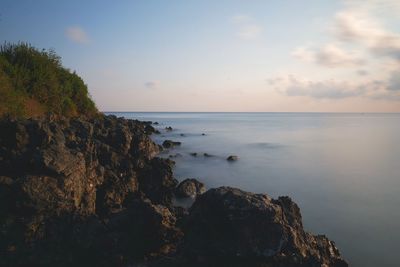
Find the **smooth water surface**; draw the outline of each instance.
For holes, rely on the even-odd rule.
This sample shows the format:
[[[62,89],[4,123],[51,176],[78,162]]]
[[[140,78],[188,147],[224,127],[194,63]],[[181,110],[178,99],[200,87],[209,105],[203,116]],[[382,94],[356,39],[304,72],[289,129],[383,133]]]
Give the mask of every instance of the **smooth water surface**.
[[[226,185],[237,187],[253,192],[266,193],[272,196],[289,195],[301,208],[305,228],[315,234],[320,233],[325,234],[336,243],[345,259],[354,267],[400,267],[400,256],[398,256],[398,245],[400,238],[400,114],[283,113],[113,113],[118,116],[159,122],[160,135],[154,135],[154,140],[159,143],[166,139],[182,142],[182,146],[167,152],[171,154],[181,153],[182,157],[176,157],[175,177],[179,180],[190,177],[196,178],[205,183],[208,188]],[[231,163],[225,160],[231,154],[239,156],[239,160]],[[171,132],[165,131],[165,126],[171,126],[175,129]],[[198,157],[190,156],[191,152],[198,152]],[[203,153],[210,153],[214,157],[204,157]]]

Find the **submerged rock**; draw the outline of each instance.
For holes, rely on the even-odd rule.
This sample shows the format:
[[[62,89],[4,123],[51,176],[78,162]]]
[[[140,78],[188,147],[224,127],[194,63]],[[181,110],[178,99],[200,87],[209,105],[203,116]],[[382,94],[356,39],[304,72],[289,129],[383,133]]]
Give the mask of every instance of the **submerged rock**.
[[[333,242],[328,240],[325,236],[314,236],[304,231],[300,211],[297,205],[289,197],[281,197],[275,200],[266,195],[249,193],[238,189],[227,187],[221,187],[216,189],[212,189],[199,196],[190,209],[188,217],[184,226],[185,240],[184,246],[186,259],[198,264],[204,264],[204,266],[215,266],[219,263],[232,266],[275,266],[306,267],[315,266],[338,267],[347,266]]]
[[[169,155],[169,158],[178,158],[182,157],[182,154],[178,153],[174,154]]]
[[[206,191],[205,185],[197,180],[195,179],[185,179],[178,185],[175,191],[175,195],[178,197],[183,197],[181,198],[189,197],[194,198],[203,193]]]
[[[239,159],[238,156],[234,155],[231,155],[227,157],[227,161],[237,161]]]
[[[193,152],[189,154],[192,155],[190,156],[197,157],[198,154],[195,152]]]

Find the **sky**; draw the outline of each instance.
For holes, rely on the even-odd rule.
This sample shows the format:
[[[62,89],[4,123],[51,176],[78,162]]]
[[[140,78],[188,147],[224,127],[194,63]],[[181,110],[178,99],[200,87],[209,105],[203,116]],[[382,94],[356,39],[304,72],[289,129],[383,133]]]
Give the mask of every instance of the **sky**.
[[[27,42],[38,48],[53,49],[61,56],[64,66],[78,73],[87,84],[92,97],[101,111],[186,111],[301,112],[400,112],[400,1],[396,0],[224,0],[215,1],[199,0],[85,1],[0,0],[0,42]]]

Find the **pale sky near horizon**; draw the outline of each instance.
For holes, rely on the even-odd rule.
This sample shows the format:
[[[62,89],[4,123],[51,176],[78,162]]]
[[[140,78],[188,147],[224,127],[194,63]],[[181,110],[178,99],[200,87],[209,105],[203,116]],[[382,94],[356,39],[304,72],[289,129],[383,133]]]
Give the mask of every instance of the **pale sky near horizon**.
[[[248,1],[231,0],[211,1],[206,0],[170,1],[66,1],[0,0],[0,41],[16,42],[21,41],[28,42],[39,48],[54,49],[61,57],[65,66],[76,71],[87,82],[91,95],[102,111],[190,111],[351,112],[400,112],[400,0],[294,0]]]

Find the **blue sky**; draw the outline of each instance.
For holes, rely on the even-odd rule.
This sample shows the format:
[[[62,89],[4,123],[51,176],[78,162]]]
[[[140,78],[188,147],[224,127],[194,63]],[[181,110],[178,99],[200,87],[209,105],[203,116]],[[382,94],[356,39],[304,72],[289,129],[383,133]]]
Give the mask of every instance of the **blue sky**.
[[[400,104],[400,4],[393,0],[382,0],[254,1],[34,1],[2,0],[0,7],[0,41],[26,41],[39,48],[53,48],[62,57],[64,65],[80,74],[88,85],[91,94],[101,110],[120,111],[352,111],[400,112]]]

